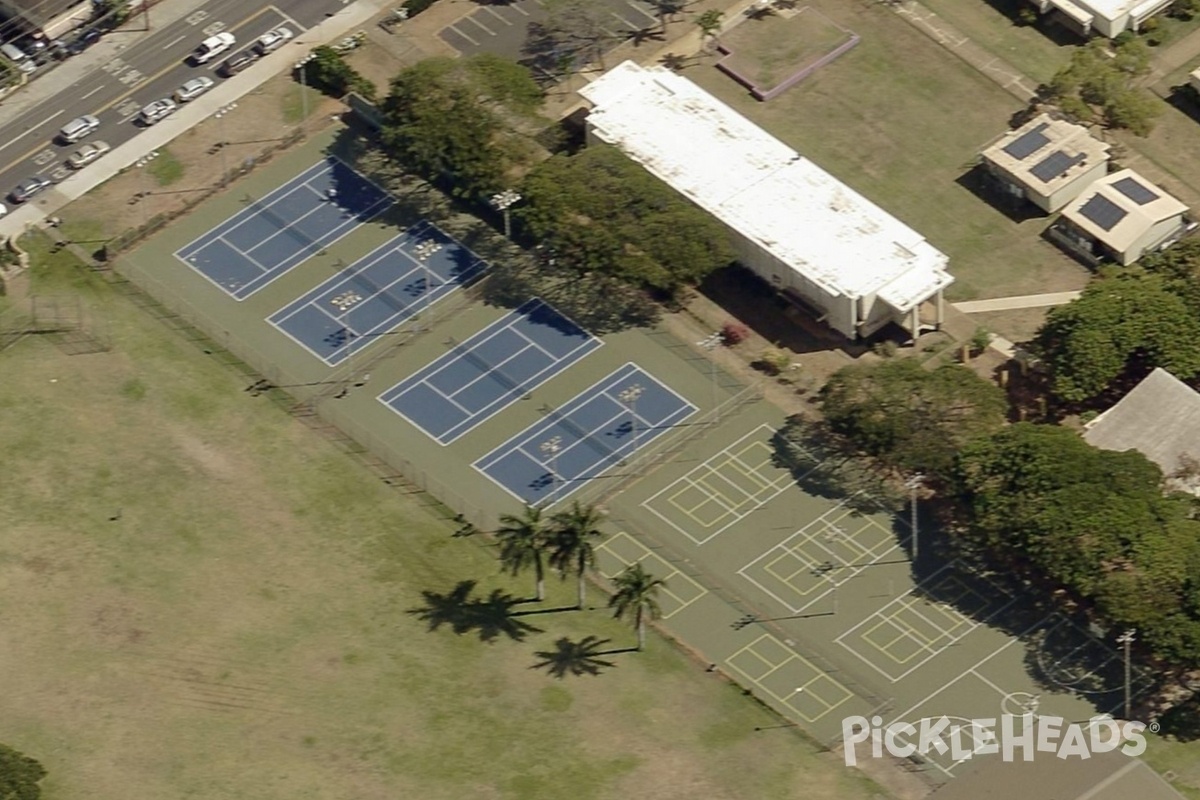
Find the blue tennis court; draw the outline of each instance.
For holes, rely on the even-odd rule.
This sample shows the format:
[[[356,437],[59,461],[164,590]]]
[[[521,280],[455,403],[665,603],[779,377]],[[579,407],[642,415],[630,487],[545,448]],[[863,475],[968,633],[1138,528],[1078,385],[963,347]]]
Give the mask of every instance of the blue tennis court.
[[[309,257],[323,253],[325,248],[389,207],[395,201],[387,193],[335,157],[328,157],[258,200],[245,196],[246,207],[176,252],[176,257],[200,273],[237,300],[243,300]]]
[[[268,321],[327,365],[334,366],[407,320],[424,312],[483,272],[488,265],[466,247],[431,223],[423,222],[387,242],[269,317]]]
[[[461,343],[450,342],[451,349],[426,367],[384,392],[379,399],[397,413],[443,445],[448,444],[521,398],[601,345],[600,341],[542,300],[534,298]]]
[[[697,408],[637,365],[629,363],[579,394],[557,410],[546,409],[547,417],[500,446],[474,464],[475,468],[525,503],[557,502],[657,438],[696,412]]]

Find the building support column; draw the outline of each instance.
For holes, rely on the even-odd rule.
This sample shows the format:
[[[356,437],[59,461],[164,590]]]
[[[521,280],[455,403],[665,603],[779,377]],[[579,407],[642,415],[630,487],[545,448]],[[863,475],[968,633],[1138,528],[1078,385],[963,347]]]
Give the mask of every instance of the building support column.
[[[913,306],[911,313],[911,333],[914,345],[914,347],[920,334],[920,308],[919,303]]]
[[[944,294],[942,289],[938,289],[936,296],[936,326],[939,331],[944,323]]]

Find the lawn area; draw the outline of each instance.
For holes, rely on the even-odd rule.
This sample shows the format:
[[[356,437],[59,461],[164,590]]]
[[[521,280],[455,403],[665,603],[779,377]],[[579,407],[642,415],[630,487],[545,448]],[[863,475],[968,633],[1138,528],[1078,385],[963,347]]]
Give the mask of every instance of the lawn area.
[[[863,37],[859,46],[772,101],[760,104],[730,79],[706,63],[687,69],[684,74],[918,231],[950,256],[949,269],[957,281],[948,294],[954,300],[1076,289],[1084,285],[1088,273],[1040,237],[1049,222],[1042,216],[1017,223],[960,183],[981,150],[1008,129],[1009,118],[1020,108],[1019,102],[881,5],[862,8],[853,15],[824,0],[813,5],[836,22],[852,28]]]
[[[1111,137],[1128,149],[1129,155],[1124,158],[1130,167],[1145,172],[1147,176],[1194,209],[1200,204],[1200,165],[1193,155],[1200,140],[1200,120],[1168,102],[1162,102],[1162,112],[1153,130],[1148,137],[1138,137],[1126,131],[1114,131]],[[1145,165],[1140,158],[1149,159],[1153,164]],[[1182,107],[1195,109],[1184,101]]]
[[[1173,787],[1190,800],[1200,800],[1200,741],[1185,743],[1150,736],[1143,759],[1161,774],[1174,773]]]
[[[8,478],[0,483],[4,538],[0,544],[0,674],[5,675],[3,742],[39,759],[48,768],[44,800],[125,800],[131,792],[151,797],[358,800],[405,798],[704,798],[869,800],[880,790],[788,730],[754,731],[779,720],[654,636],[645,654],[620,653],[599,676],[558,680],[530,666],[560,638],[594,634],[623,649],[633,643],[633,631],[601,609],[509,618],[536,628],[484,644],[475,626],[458,635],[447,624],[434,631],[411,612],[465,580],[477,580],[481,596],[495,590],[527,595],[532,581],[500,576],[491,546],[478,537],[462,538],[424,496],[390,488],[268,400],[244,393],[245,380],[76,264],[69,250],[49,256],[45,238],[25,237],[35,259],[37,292],[78,294],[113,337],[111,352],[68,356],[48,337],[30,337],[0,355],[0,442]],[[573,603],[574,585],[553,580],[545,609]]]
[[[1036,26],[1015,24],[1016,9],[1024,5],[1016,0],[923,0],[923,4],[988,51],[1005,60],[1039,83],[1047,82],[1061,66],[1066,64],[1075,45],[1082,44],[1082,40],[1075,41],[1063,30],[1058,42]]]
[[[825,56],[850,39],[852,35],[812,9],[806,9],[789,16],[770,16],[759,19],[746,19],[721,36],[721,44],[729,53],[723,62],[739,74],[751,80],[754,86],[764,91],[770,90],[800,70]]]

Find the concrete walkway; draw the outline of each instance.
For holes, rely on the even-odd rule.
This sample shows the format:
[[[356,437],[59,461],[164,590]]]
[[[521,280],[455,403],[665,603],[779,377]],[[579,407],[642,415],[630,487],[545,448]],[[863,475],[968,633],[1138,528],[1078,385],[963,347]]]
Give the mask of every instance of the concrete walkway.
[[[1055,306],[1067,304],[1077,298],[1082,293],[1078,291],[1063,292],[1034,295],[1014,296],[956,303],[954,307],[963,313],[978,313]]]

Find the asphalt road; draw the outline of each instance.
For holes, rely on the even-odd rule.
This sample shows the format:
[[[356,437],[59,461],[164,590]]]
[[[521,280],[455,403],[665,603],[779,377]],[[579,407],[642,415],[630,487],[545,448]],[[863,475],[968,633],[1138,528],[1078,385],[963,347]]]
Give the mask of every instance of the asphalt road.
[[[250,46],[257,37],[274,27],[287,26],[297,35],[343,7],[343,0],[286,0],[286,12],[264,0],[212,0],[184,19],[165,26],[125,50],[79,82],[29,106],[22,115],[0,127],[0,194],[6,195],[19,181],[39,175],[57,182],[69,173],[64,161],[84,143],[101,139],[115,148],[143,130],[134,120],[143,106],[159,98],[169,97],[184,81],[204,74],[220,82],[217,70],[227,57]],[[225,30],[237,36],[237,45],[208,64],[194,68],[184,61],[203,38]],[[84,114],[93,114],[102,122],[99,129],[81,142],[65,146],[54,140],[59,129],[68,121]],[[36,81],[24,91],[38,92]]]

